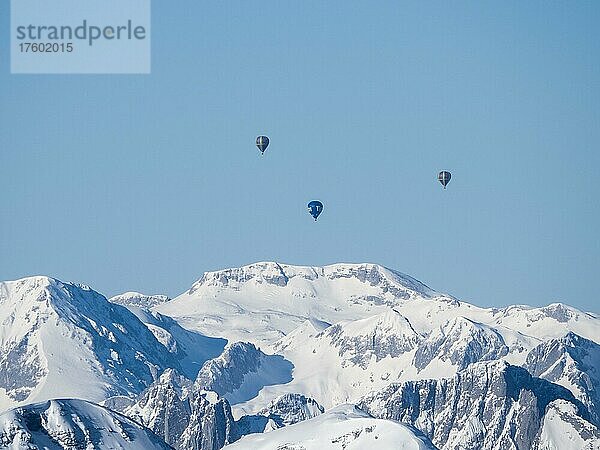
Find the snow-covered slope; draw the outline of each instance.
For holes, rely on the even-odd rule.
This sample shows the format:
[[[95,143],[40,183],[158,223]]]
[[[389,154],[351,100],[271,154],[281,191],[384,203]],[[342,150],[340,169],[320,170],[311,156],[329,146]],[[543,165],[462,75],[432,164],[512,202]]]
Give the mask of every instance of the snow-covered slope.
[[[188,329],[195,329],[206,335],[224,337],[232,341],[249,341],[260,345],[271,344],[288,334],[308,320],[330,323],[367,318],[393,308],[408,320],[417,333],[426,335],[451,320],[461,318],[494,328],[502,337],[509,350],[507,357],[511,363],[520,364],[532,348],[543,340],[562,337],[570,331],[596,342],[600,341],[600,321],[595,314],[582,312],[574,308],[558,303],[539,308],[518,305],[500,309],[478,307],[437,292],[411,277],[375,264],[337,264],[321,267],[292,266],[273,262],[264,262],[241,267],[206,273],[186,292],[169,302],[156,306],[154,310],[175,318]]]
[[[326,407],[354,401],[371,390],[381,388],[391,382],[448,377],[476,362],[501,359],[516,365],[522,365],[530,351],[546,340],[559,338],[572,331],[594,341],[600,341],[600,321],[597,316],[559,303],[540,308],[517,306],[502,308],[481,308],[436,292],[410,277],[374,264],[338,264],[322,267],[301,267],[268,262],[207,273],[184,294],[155,309],[177,318],[189,328],[235,340],[240,339],[260,344],[264,351],[281,354],[295,366],[290,383],[267,386],[245,404],[234,405],[235,414],[253,414],[280,395],[299,392],[314,398]]]
[[[133,306],[148,309],[167,302],[172,299],[165,295],[148,295],[131,291],[133,292],[128,292],[114,296],[109,299],[110,302],[124,306]]]
[[[234,407],[237,415],[243,412],[247,414],[256,413],[262,405],[285,393],[302,392],[329,408],[341,403],[351,402],[374,389],[378,389],[400,378],[411,365],[414,353],[425,337],[416,332],[406,318],[394,310],[387,308],[384,312],[368,318],[354,321],[344,321],[322,329],[323,324],[307,321],[291,333],[273,345],[273,351],[283,355],[294,364],[293,379],[289,383],[273,386],[266,386],[257,397],[245,403]],[[413,368],[411,374],[417,371]]]
[[[412,302],[401,302],[394,308],[408,319],[417,331],[427,334],[453,319],[462,318],[467,319],[477,324],[484,325],[496,331],[503,339],[510,353],[505,357],[513,364],[522,364],[528,352],[543,340],[559,338],[571,331],[581,336],[596,342],[600,342],[600,320],[597,315],[580,311],[572,307],[560,304],[556,304],[538,308],[526,306],[513,306],[501,309],[493,308],[481,308],[465,302],[445,302],[438,299],[424,300],[418,299]]]
[[[167,367],[178,367],[178,362],[135,315],[125,308],[108,302],[104,297],[86,286],[72,284],[45,277],[32,277],[0,284],[0,411],[16,405],[57,398],[72,397],[98,401],[113,395],[139,393]]]
[[[492,308],[493,320],[487,322],[496,326],[503,326],[540,339],[560,338],[570,331],[596,342],[600,342],[600,330],[598,314],[583,312],[573,307],[560,303],[554,303],[544,307],[534,307],[519,305],[511,306],[498,310]]]
[[[272,351],[283,355],[294,364],[293,380],[285,385],[266,386],[257,397],[243,404],[234,406],[237,415],[243,412],[247,414],[255,413],[261,405],[284,393],[301,392],[314,398],[326,407],[331,407],[344,402],[354,402],[367,393],[384,387],[393,382],[421,379],[438,379],[451,376],[458,371],[476,362],[510,358],[509,349],[500,333],[490,326],[474,322],[463,317],[456,317],[447,321],[424,336],[417,332],[407,318],[400,314],[395,308],[365,319],[341,322],[320,331],[308,320],[287,336],[273,344]],[[530,340],[524,337],[520,342],[530,348]],[[518,341],[512,335],[513,343]]]
[[[72,400],[53,400],[12,409],[0,414],[0,448],[11,450],[68,450],[91,449],[139,450],[164,450],[172,448],[150,431],[131,420],[121,415],[95,404],[86,401]]]
[[[225,339],[208,337],[196,332],[187,330],[183,328],[173,319],[156,312],[152,312],[144,308],[133,306],[127,306],[128,309],[146,325],[156,338],[160,342],[167,348],[180,363],[182,374],[189,378],[194,379],[202,366],[207,360],[217,357],[221,354],[227,342]]]
[[[575,406],[571,403],[563,400],[554,400],[547,407],[539,437],[532,450],[596,450],[600,448],[600,433],[597,428],[580,417]]]
[[[331,340],[331,346],[335,348],[342,359],[344,365],[356,365],[365,369],[372,360],[377,362],[386,358],[394,358],[409,352],[418,346],[423,338],[415,331],[408,320],[396,311],[390,309],[383,313],[364,319],[334,325],[323,332],[323,336]]]
[[[232,445],[226,446],[226,450],[362,450],[367,448],[382,450],[424,450],[436,448],[421,433],[403,424],[387,420],[376,419],[352,405],[341,405],[323,414],[306,421],[265,433],[248,435]]]
[[[307,319],[315,319],[333,323],[338,321],[369,317],[402,300],[429,299],[439,295],[413,278],[374,264],[338,264],[322,267],[306,267],[285,265],[272,262],[265,262],[237,268],[205,273],[187,292],[167,303],[157,306],[155,310],[175,318],[187,328],[198,330],[207,336],[219,329],[221,336],[233,341],[249,341],[260,345],[273,342],[291,331]]]

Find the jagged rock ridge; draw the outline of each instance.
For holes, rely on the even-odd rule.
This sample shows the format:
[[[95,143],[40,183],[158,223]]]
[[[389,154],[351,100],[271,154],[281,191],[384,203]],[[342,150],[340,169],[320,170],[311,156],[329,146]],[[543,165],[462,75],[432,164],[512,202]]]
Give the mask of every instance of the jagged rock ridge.
[[[600,433],[589,421],[589,414],[585,406],[569,391],[563,387],[532,376],[525,369],[502,362],[477,363],[449,379],[413,381],[392,384],[384,389],[364,397],[358,404],[376,417],[392,419],[411,424],[425,433],[441,450],[452,450],[466,448],[477,450],[525,449],[544,448],[545,443],[542,436],[545,415],[549,407],[554,408],[562,401],[569,404],[580,422],[574,428],[584,442],[590,445],[600,445]]]

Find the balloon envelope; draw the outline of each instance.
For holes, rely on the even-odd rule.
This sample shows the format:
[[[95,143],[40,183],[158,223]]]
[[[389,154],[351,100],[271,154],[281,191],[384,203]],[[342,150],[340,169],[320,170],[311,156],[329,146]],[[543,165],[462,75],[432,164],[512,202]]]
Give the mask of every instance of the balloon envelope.
[[[269,144],[269,138],[266,136],[261,136],[263,135],[256,137],[256,145],[261,152],[262,154],[266,150]]]
[[[441,171],[438,175],[438,179],[445,189],[448,183],[450,182],[451,178],[451,173],[447,171]]]
[[[323,204],[319,201],[312,201],[308,203],[308,210],[311,215],[315,220],[316,221],[318,217],[321,213],[323,209]]]

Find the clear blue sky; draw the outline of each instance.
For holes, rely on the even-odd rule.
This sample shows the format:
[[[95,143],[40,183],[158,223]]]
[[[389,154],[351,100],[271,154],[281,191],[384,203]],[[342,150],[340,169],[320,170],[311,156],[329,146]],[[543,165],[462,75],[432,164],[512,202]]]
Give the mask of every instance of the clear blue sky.
[[[152,75],[74,76],[10,75],[8,50],[9,2],[0,4],[0,280],[43,274],[86,283],[109,296],[127,290],[178,295],[206,271],[268,259],[307,266],[341,262],[377,262],[415,276],[435,288],[480,305],[543,304],[559,301],[597,312],[600,253],[598,197],[600,155],[600,3],[595,1],[561,2],[435,2],[209,1],[153,1]],[[322,200],[326,208],[316,224],[304,208],[311,199]],[[263,158],[253,146],[257,134],[268,134],[272,144]],[[435,178],[440,169],[450,169],[454,177],[445,193]]]

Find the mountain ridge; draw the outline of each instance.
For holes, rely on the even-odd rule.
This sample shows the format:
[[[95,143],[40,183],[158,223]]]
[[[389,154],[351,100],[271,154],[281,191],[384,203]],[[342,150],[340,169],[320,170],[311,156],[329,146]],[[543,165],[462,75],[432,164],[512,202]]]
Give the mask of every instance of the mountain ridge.
[[[540,308],[516,304],[501,308],[482,308],[438,292],[411,277],[376,264],[336,264],[320,267],[265,262],[207,273],[175,299],[130,292],[108,299],[88,286],[39,276],[0,284],[0,409],[42,400],[79,396],[122,412],[152,428],[172,444],[216,450],[244,435],[292,428],[344,404],[358,403],[380,417],[402,418],[430,436],[441,450],[457,450],[467,445],[479,450],[501,450],[484,445],[489,440],[539,450],[588,448],[598,442],[599,360],[600,321],[597,316],[558,302]],[[339,445],[355,442],[345,433],[331,437]],[[468,393],[474,389],[490,402],[481,404]],[[527,430],[519,442],[512,430],[520,427]],[[258,444],[262,437],[241,440]],[[483,407],[486,417],[474,414]],[[435,397],[436,411],[428,401]],[[409,412],[419,410],[416,420]]]

